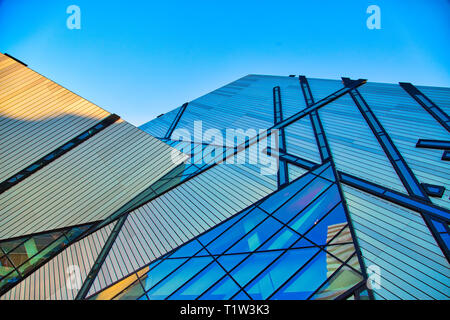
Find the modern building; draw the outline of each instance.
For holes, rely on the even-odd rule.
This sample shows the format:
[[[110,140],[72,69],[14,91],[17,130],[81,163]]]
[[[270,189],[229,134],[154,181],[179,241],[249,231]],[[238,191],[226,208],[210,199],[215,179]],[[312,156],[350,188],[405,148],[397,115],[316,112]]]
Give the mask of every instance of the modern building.
[[[371,83],[361,79],[326,80],[292,76],[248,75],[165,114],[137,128],[33,71],[11,56],[0,56],[0,300],[45,299],[53,300],[80,299],[231,299],[235,300],[296,299],[450,299],[449,233],[450,182],[450,88],[417,86],[409,83],[392,84]]]

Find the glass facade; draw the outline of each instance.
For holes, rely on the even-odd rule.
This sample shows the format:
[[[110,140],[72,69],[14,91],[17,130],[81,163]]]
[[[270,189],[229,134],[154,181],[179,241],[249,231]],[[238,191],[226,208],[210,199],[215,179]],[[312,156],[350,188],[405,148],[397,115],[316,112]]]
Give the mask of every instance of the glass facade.
[[[294,77],[248,75],[146,123],[138,129],[126,124],[126,134],[114,134],[116,124],[68,149],[65,155],[42,165],[43,170],[22,178],[13,186],[0,192],[0,214],[4,222],[0,228],[0,299],[183,300],[208,300],[439,299],[450,299],[449,230],[450,168],[445,153],[449,152],[449,122],[450,88],[415,87],[411,84],[382,84],[344,78],[340,81]],[[53,150],[58,150],[96,123],[98,118],[68,137],[61,138],[41,152],[34,152],[20,163],[8,165],[8,173],[0,183],[24,170]],[[121,146],[91,155],[113,141]],[[23,196],[39,183],[43,185],[39,193]],[[11,122],[0,118],[1,129],[6,132]],[[0,67],[12,62],[0,55]],[[104,164],[111,176],[99,176]],[[103,205],[97,208],[92,201],[97,196]],[[42,213],[43,204],[49,205],[49,216]],[[171,163],[171,151],[176,153],[177,163]],[[79,183],[73,186],[63,184],[74,179]],[[71,170],[84,176],[65,174]],[[233,129],[236,136],[227,136]],[[74,269],[79,276],[72,278]]]

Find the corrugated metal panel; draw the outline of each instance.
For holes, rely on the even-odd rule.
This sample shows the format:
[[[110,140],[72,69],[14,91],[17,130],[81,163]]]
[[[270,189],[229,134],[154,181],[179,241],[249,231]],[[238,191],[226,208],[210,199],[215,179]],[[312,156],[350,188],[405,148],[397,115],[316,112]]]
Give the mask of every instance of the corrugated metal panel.
[[[249,167],[242,165],[218,165],[213,168],[192,179],[136,210],[131,212],[92,286],[88,296],[115,282],[155,259],[214,226],[277,189],[276,176],[264,176],[254,171],[257,167]]]
[[[123,121],[118,121],[15,186],[0,195],[0,215],[2,222],[0,226],[0,238],[5,239],[104,219],[129,201],[176,166],[171,157],[172,151],[178,156],[178,160],[185,156],[153,137]]]
[[[359,90],[385,129],[419,181],[419,182],[424,183],[434,184],[446,187],[446,190],[442,198],[429,198],[433,203],[446,208],[450,208],[450,190],[449,186],[450,176],[450,167],[448,163],[441,160],[443,151],[430,149],[416,148],[416,144],[419,139],[450,140],[450,134],[426,111],[398,85],[373,83],[368,83],[363,86]]]
[[[370,128],[352,100],[349,95],[345,95],[336,101],[329,104],[320,109],[319,113],[324,129],[337,169],[342,171],[401,192],[406,193],[405,189],[392,166],[384,151],[379,144]]]
[[[175,119],[181,107],[179,107],[149,122],[148,122],[141,126],[139,128],[155,137],[164,138],[168,130],[172,123]]]
[[[380,267],[380,289],[374,289],[377,299],[450,299],[450,270],[449,265],[422,218],[418,213],[398,206],[345,185],[343,189],[358,242],[361,248],[366,267],[373,265]]]
[[[309,116],[308,116],[286,127],[285,130],[286,147],[287,153],[309,160],[316,163],[321,163],[320,155],[316,140]]]
[[[113,228],[115,223],[110,224],[70,246],[5,294],[0,299],[3,300],[73,300],[76,296],[79,289],[79,285],[84,281]]]
[[[448,116],[450,113],[450,88],[439,87],[419,86],[415,86],[431,100],[445,112],[446,112]]]
[[[1,61],[0,66],[0,182],[6,180],[16,173],[84,131],[91,127],[110,114],[106,111],[42,76],[12,59],[0,54]]]
[[[340,89],[344,87],[342,81],[338,80],[324,79],[308,78],[308,82],[314,99],[316,102],[322,99]]]

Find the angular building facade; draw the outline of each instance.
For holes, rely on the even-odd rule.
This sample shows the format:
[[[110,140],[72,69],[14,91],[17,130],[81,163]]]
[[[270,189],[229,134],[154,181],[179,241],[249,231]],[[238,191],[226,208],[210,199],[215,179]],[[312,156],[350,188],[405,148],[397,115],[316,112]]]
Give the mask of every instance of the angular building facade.
[[[424,299],[448,300],[450,296],[449,227],[450,138],[449,133],[450,89],[415,86],[409,83],[385,84],[343,78],[339,81],[296,77],[248,75],[163,115],[137,128],[31,70],[8,55],[0,55],[0,300],[40,299],[45,300],[89,299],[189,300]]]

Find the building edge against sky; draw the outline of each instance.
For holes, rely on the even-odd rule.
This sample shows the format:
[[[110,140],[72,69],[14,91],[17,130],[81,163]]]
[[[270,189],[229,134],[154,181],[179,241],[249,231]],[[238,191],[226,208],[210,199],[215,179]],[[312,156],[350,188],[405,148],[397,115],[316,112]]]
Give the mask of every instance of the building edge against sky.
[[[450,299],[449,241],[449,136],[450,88],[415,86],[409,83],[385,84],[344,78],[340,81],[291,76],[248,75],[146,123],[138,129],[31,70],[8,56],[0,55],[0,155],[1,159],[0,218],[0,299],[297,299]],[[250,134],[240,147],[226,145],[210,148],[208,141],[180,142],[180,128],[193,137],[211,130],[225,137],[227,129],[240,129]],[[252,159],[250,148],[264,141],[276,159],[277,171],[264,174],[267,163]],[[224,161],[242,154],[246,162],[229,164]],[[204,161],[204,154],[214,154],[215,162]],[[264,140],[260,130],[270,133]]]

